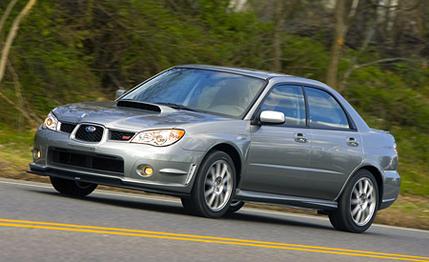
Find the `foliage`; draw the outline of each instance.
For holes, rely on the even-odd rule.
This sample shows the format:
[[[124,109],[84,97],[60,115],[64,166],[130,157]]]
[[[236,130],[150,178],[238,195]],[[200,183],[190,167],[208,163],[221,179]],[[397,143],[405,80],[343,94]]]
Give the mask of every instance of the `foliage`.
[[[162,70],[176,64],[201,63],[270,69],[272,61],[272,38],[274,27],[269,16],[253,10],[264,10],[268,7],[249,9],[238,12],[228,9],[230,1],[225,0],[165,1],[147,0],[105,1],[91,0],[85,1],[46,0],[39,1],[28,17],[24,20],[12,49],[9,60],[20,79],[14,79],[9,68],[4,82],[0,84],[0,89],[10,100],[17,101],[16,82],[20,82],[27,110],[43,117],[54,107],[61,104],[84,100],[111,99],[116,88],[120,86],[129,87]],[[411,53],[408,58],[414,61],[400,60],[385,64],[375,64],[358,68],[352,71],[345,84],[343,93],[373,127],[390,130],[397,139],[400,155],[400,171],[403,178],[403,193],[429,195],[429,133],[429,70],[422,59]],[[329,26],[317,25],[313,20],[300,28],[306,16],[321,15],[305,8],[305,4],[314,5],[314,1],[303,1],[299,8],[301,13],[286,21],[287,29],[282,33],[283,47],[282,67],[286,73],[323,80],[329,63]],[[31,127],[22,118],[19,113],[0,98],[0,151],[7,152],[29,149],[31,145],[30,132]],[[340,77],[352,66],[352,61],[361,64],[384,58],[388,52],[377,46],[358,51],[353,45],[344,50],[344,55],[340,63]],[[0,4],[0,15],[7,4],[3,0]],[[29,151],[25,151],[21,156],[29,157]],[[18,128],[22,131],[14,134],[13,130]],[[20,2],[18,9],[26,2]],[[253,1],[256,6],[261,1]]]

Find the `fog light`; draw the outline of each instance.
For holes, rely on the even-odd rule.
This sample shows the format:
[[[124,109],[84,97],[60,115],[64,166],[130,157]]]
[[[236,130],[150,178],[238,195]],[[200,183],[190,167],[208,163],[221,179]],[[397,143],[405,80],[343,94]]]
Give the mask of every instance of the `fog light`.
[[[34,150],[33,148],[33,158],[36,160],[41,158],[41,152],[40,150],[35,148]]]
[[[151,176],[153,173],[153,169],[150,167],[145,167],[144,169],[144,173],[149,176]]]
[[[137,170],[138,174],[144,177],[149,177],[153,175],[154,171],[152,167],[145,165],[139,165],[137,168]]]

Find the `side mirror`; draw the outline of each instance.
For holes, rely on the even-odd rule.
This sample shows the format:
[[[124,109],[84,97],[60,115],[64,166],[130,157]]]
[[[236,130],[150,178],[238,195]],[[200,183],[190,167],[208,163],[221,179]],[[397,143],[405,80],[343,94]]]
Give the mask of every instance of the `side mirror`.
[[[270,111],[266,110],[268,111],[262,111],[260,114],[260,115],[259,119],[262,124],[266,123],[267,124],[281,124],[285,123],[285,118],[284,113],[277,111]]]
[[[116,99],[123,95],[126,91],[125,89],[121,88],[120,88],[116,90],[116,95],[115,93]]]

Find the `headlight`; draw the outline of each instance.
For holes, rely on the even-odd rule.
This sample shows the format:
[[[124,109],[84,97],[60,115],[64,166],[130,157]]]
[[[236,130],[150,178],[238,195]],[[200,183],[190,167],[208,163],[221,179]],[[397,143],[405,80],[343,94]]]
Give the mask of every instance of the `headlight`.
[[[154,130],[144,131],[137,134],[131,141],[132,143],[136,143],[147,144],[155,146],[166,146],[171,145],[178,141],[184,136],[185,132],[184,130],[178,129],[162,129],[158,130]]]
[[[47,128],[52,130],[57,131],[59,121],[56,118],[52,113],[49,113],[45,120],[44,119],[43,128]]]

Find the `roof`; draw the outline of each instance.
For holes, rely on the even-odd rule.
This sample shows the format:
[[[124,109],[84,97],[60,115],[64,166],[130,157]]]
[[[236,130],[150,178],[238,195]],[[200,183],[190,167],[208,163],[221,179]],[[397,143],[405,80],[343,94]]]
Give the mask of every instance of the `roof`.
[[[265,79],[265,80],[273,77],[282,76],[288,76],[290,75],[284,74],[271,72],[247,68],[227,67],[223,66],[205,65],[199,64],[190,64],[186,65],[179,65],[175,67],[188,68],[194,68],[199,69],[214,70],[240,74]]]
[[[267,80],[271,79],[279,81],[285,81],[315,85],[326,89],[332,91],[333,89],[324,83],[317,80],[285,74],[266,71],[247,68],[229,67],[209,65],[199,64],[190,64],[186,65],[179,65],[174,67],[179,68],[190,68],[212,70],[227,72],[250,76]]]

